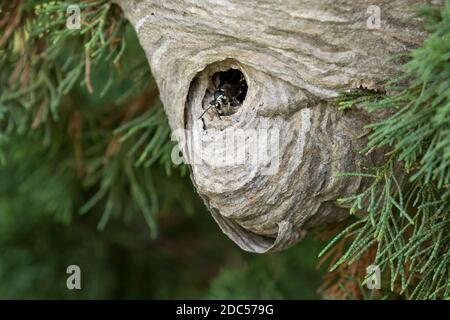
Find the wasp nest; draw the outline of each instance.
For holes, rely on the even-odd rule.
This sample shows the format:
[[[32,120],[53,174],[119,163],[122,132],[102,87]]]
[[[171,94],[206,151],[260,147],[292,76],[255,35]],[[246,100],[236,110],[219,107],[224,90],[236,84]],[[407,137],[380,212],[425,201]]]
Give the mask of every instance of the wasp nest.
[[[395,76],[395,71],[386,67],[385,61],[390,55],[419,45],[424,35],[416,30],[417,21],[411,18],[410,5],[428,2],[415,0],[372,0],[369,5],[380,9],[381,22],[374,29],[370,22],[367,0],[309,0],[283,1],[275,5],[265,1],[174,1],[141,0],[137,1],[118,1],[131,21],[145,50],[175,137],[190,169],[195,187],[224,233],[245,250],[261,253],[283,249],[300,240],[312,228],[345,218],[348,210],[337,206],[336,199],[357,192],[365,182],[357,177],[337,178],[336,173],[361,171],[362,167],[377,162],[379,154],[362,155],[358,152],[364,144],[364,125],[373,120],[372,116],[356,109],[345,113],[338,111],[332,100],[339,92],[361,86],[374,90],[387,79]]]

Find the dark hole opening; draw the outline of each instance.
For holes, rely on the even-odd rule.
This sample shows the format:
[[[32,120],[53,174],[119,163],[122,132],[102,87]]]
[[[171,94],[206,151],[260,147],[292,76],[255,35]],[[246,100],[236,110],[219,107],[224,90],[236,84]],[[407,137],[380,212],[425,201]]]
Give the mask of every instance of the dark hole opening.
[[[246,96],[248,88],[245,78],[241,71],[236,69],[231,69],[222,72],[218,72],[213,75],[213,81],[217,89],[228,89],[227,92],[232,103],[236,104],[237,103],[242,104]]]
[[[230,69],[226,71],[216,72],[211,79],[211,86],[207,91],[204,102],[208,104],[204,107],[205,111],[212,109],[219,117],[226,116],[236,113],[238,109],[242,104],[246,96],[248,88],[244,75],[240,70],[234,69]]]

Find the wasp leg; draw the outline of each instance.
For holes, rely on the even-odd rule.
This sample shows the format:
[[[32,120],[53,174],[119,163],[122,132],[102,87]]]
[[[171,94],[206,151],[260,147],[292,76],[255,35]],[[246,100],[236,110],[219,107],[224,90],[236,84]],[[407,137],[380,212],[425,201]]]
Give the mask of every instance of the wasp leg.
[[[216,110],[218,116],[220,120],[222,120],[221,113],[221,111]]]
[[[201,118],[202,124],[203,131],[204,130],[208,129],[206,128],[206,124],[204,118]]]
[[[198,119],[201,119],[206,112],[215,105],[211,104],[210,104],[203,112]]]
[[[215,110],[220,120],[222,120],[221,116],[222,112],[220,108],[220,106],[216,105],[215,108]]]

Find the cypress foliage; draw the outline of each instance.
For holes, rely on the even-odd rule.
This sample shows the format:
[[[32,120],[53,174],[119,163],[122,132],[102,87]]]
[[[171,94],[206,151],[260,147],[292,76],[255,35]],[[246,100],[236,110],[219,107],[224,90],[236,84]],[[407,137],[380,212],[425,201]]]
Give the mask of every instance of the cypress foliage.
[[[403,75],[388,85],[388,91],[393,94],[383,97],[379,94],[364,91],[342,95],[338,103],[344,110],[358,103],[371,112],[382,110],[393,110],[394,114],[385,120],[368,126],[371,131],[367,147],[360,152],[368,153],[377,148],[388,148],[387,161],[379,168],[368,168],[367,172],[359,175],[372,179],[373,183],[360,194],[341,199],[342,203],[351,205],[350,213],[354,214],[361,210],[368,214],[357,220],[339,234],[324,250],[321,255],[343,238],[350,238],[351,242],[344,254],[331,266],[331,271],[345,264],[352,264],[371,249],[375,248],[374,264],[379,265],[383,273],[389,273],[389,284],[388,290],[412,299],[423,299],[450,298],[450,191],[450,3],[448,0],[443,8],[429,7],[421,9],[419,13],[426,21],[425,27],[430,34],[422,47],[408,54],[409,61],[401,67]],[[402,173],[397,170],[400,165]]]
[[[159,209],[162,190],[155,188],[154,179],[164,176],[159,169],[151,169],[153,163],[161,161],[167,174],[171,173],[170,151],[173,145],[169,138],[170,131],[157,94],[157,88],[151,77],[145,55],[135,48],[130,48],[131,55],[127,56],[127,45],[138,45],[134,34],[118,7],[107,1],[39,1],[19,1],[14,2],[3,2],[1,9],[3,13],[0,67],[0,82],[3,89],[0,93],[0,141],[4,143],[14,135],[40,137],[45,147],[62,153],[73,152],[73,163],[69,163],[68,167],[74,167],[86,190],[91,190],[92,196],[78,211],[83,215],[97,206],[103,207],[103,213],[97,228],[103,229],[111,216],[119,216],[121,212],[142,212],[153,237],[158,233],[154,216]],[[66,28],[67,8],[69,4],[79,4],[84,16],[80,31]],[[60,214],[65,222],[70,222],[71,213],[67,210]],[[0,152],[3,163],[8,160],[3,147]],[[63,150],[68,144],[73,146],[67,150]]]
[[[34,297],[30,290],[39,287],[43,297],[79,297],[59,286],[37,281],[39,273],[49,278],[61,278],[60,269],[76,258],[97,276],[84,293],[84,298],[149,297],[196,297],[235,298],[238,291],[241,298],[284,298],[315,297],[315,293],[305,292],[302,283],[308,283],[311,289],[319,284],[312,274],[318,243],[307,242],[282,254],[260,257],[250,257],[230,244],[221,244],[219,230],[200,216],[204,209],[186,177],[186,167],[173,167],[170,157],[173,144],[170,140],[170,131],[147,62],[134,33],[117,6],[107,0],[57,1],[0,1],[0,250],[8,253],[0,257],[0,297]],[[369,142],[363,153],[368,153],[378,148],[388,150],[386,163],[360,174],[373,181],[362,193],[339,200],[351,207],[350,214],[360,213],[325,247],[320,256],[332,259],[331,271],[324,286],[334,285],[330,297],[349,298],[377,298],[384,297],[429,299],[450,298],[450,101],[450,0],[443,8],[423,8],[420,13],[426,20],[425,26],[430,35],[421,48],[407,54],[408,60],[402,67],[403,76],[389,83],[385,92],[356,91],[342,94],[338,107],[348,113],[356,105],[372,112],[387,111],[393,114],[386,119],[368,126]],[[367,262],[379,265],[386,280],[381,294],[369,294],[363,284]],[[186,253],[188,247],[172,243],[166,238],[187,239],[204,232],[197,259]],[[79,5],[84,14],[80,30],[66,29],[67,7],[71,4]],[[171,248],[178,256],[189,256],[180,263],[167,258],[158,246]],[[175,214],[180,223],[175,223],[174,231],[165,226],[164,213]],[[143,282],[153,284],[144,289],[126,270],[139,275]],[[76,244],[77,234],[94,240],[83,242],[79,251]],[[35,259],[42,254],[61,257],[50,261]],[[160,223],[168,235],[157,238]],[[21,276],[12,277],[10,273],[18,269]],[[216,254],[218,246],[221,250],[229,258]],[[119,219],[131,230],[124,231]],[[53,220],[71,226],[54,225]],[[183,289],[175,281],[189,285]],[[125,256],[131,263],[119,262]],[[91,224],[104,232],[96,233]],[[140,230],[144,221],[148,230]],[[150,255],[146,246],[153,246]],[[28,243],[35,238],[41,241]]]

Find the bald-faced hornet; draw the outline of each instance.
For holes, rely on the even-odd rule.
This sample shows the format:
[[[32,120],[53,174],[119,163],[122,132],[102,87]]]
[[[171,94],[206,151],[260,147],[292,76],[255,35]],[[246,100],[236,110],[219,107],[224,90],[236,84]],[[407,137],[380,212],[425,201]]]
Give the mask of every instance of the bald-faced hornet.
[[[222,116],[230,115],[236,107],[239,107],[246,95],[247,87],[243,74],[239,71],[231,68],[228,72],[220,72],[218,78],[215,80],[219,83],[214,92],[213,98],[210,102],[208,107],[204,111],[199,118],[200,120],[209,109],[214,108],[220,120]]]

